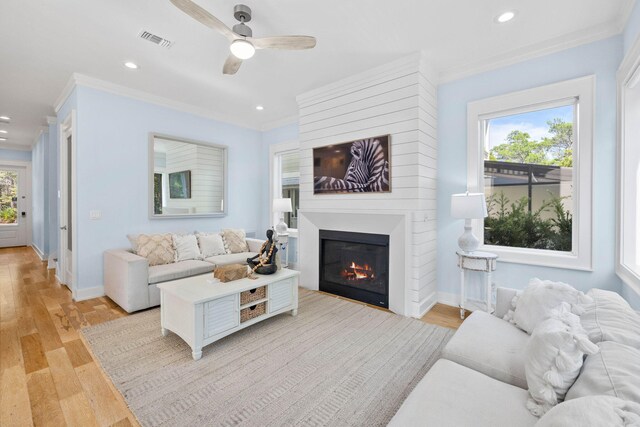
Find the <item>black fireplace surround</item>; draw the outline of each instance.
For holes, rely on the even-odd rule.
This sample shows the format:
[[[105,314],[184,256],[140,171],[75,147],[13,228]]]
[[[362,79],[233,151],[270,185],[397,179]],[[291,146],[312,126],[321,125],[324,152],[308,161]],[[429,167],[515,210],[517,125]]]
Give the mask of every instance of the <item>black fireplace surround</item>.
[[[388,308],[389,270],[389,236],[376,234],[347,232],[328,230],[319,230],[320,248],[319,255],[319,290],[325,292],[364,302],[373,305]]]

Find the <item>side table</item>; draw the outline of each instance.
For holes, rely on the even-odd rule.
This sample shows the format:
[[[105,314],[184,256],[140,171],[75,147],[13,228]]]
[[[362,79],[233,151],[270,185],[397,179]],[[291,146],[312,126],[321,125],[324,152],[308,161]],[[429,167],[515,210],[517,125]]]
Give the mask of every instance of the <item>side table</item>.
[[[491,274],[496,268],[496,261],[498,257],[495,253],[476,251],[469,253],[459,250],[456,253],[458,257],[458,266],[460,269],[460,284],[461,288],[460,297],[460,313],[461,319],[464,319],[465,311],[465,270],[474,271],[481,271],[486,273],[485,284],[486,312],[492,313],[492,289]]]

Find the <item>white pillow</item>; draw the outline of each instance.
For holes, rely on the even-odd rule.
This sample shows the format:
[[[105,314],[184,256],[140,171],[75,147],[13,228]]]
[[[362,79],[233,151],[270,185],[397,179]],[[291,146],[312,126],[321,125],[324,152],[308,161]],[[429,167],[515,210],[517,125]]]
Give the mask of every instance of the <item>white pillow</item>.
[[[570,305],[564,301],[557,309],[551,310],[549,318],[541,322],[534,330],[525,348],[525,371],[530,397],[527,403],[527,407],[534,416],[541,416],[563,399],[567,391],[578,376],[583,363],[583,354],[592,354],[598,351],[598,347],[590,341],[581,326],[579,317],[570,312]]]
[[[630,346],[610,341],[605,341],[597,344],[600,349],[599,353],[587,357],[582,368],[580,375],[567,393],[566,400],[593,395],[605,395],[614,396],[626,400],[640,402],[640,351]]]
[[[632,402],[609,396],[589,396],[565,402],[553,408],[541,418],[539,422],[534,425],[537,427],[564,427],[569,426],[592,427],[621,427],[640,426],[640,403]]]
[[[222,236],[218,233],[206,234],[202,233],[198,233],[197,236],[198,242],[203,258],[207,258],[213,256],[226,254],[226,250]]]
[[[514,297],[515,301],[515,310],[511,313],[507,313],[504,318],[529,334],[531,334],[537,324],[548,318],[551,311],[563,302],[569,303],[571,308],[571,312],[578,315],[582,314],[584,310],[583,305],[593,301],[591,298],[567,284],[561,282],[543,281],[534,277],[530,282],[527,288],[518,296]]]
[[[196,236],[192,234],[184,235],[178,235],[174,234],[172,237],[175,250],[175,262],[187,260],[198,260],[202,259],[202,255],[199,249],[197,241]]]
[[[633,310],[628,303],[620,295],[614,292],[593,288],[586,294],[593,299],[592,303],[585,305],[585,312],[580,316],[582,324],[592,342],[597,343],[604,341],[612,341],[625,344],[640,350],[640,314]]]

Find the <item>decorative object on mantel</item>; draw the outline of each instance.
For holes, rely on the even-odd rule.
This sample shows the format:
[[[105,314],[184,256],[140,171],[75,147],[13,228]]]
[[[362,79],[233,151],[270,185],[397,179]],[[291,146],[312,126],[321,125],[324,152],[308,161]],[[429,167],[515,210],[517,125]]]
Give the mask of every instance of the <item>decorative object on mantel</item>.
[[[339,193],[379,192],[391,192],[390,169],[390,135],[384,135],[350,142],[313,149],[314,173],[314,194]]]
[[[451,195],[451,217],[465,220],[465,230],[458,240],[458,245],[464,252],[469,253],[474,251],[478,248],[480,243],[477,237],[473,235],[472,230],[471,220],[487,217],[487,209],[484,193],[467,193],[457,194]]]
[[[278,198],[273,200],[273,207],[272,212],[280,214],[280,222],[275,226],[275,230],[279,236],[288,234],[288,227],[284,220],[284,212],[293,212],[291,200],[290,198]]]
[[[465,270],[470,271],[478,271],[486,273],[484,284],[485,288],[484,291],[485,295],[486,311],[492,314],[493,284],[491,278],[492,273],[496,268],[497,255],[493,253],[477,251],[470,253],[458,250],[456,253],[458,257],[458,266],[460,269],[460,313],[461,319],[464,319],[465,311]]]
[[[231,264],[223,266],[217,267],[214,271],[214,277],[218,279],[224,283],[248,277],[249,273],[248,265],[238,264]]]
[[[263,244],[259,252],[256,256],[247,259],[247,263],[252,267],[252,272],[260,274],[272,274],[277,271],[276,256],[277,251],[276,242],[274,239],[274,232],[272,229],[268,229],[266,233],[267,239]]]

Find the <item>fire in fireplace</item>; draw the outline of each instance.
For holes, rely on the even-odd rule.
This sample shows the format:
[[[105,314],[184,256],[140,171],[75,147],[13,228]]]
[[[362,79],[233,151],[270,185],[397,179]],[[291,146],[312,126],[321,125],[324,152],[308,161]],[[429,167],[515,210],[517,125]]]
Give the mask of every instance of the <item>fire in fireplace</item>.
[[[388,308],[389,236],[375,234],[320,230],[320,290],[371,304]]]

